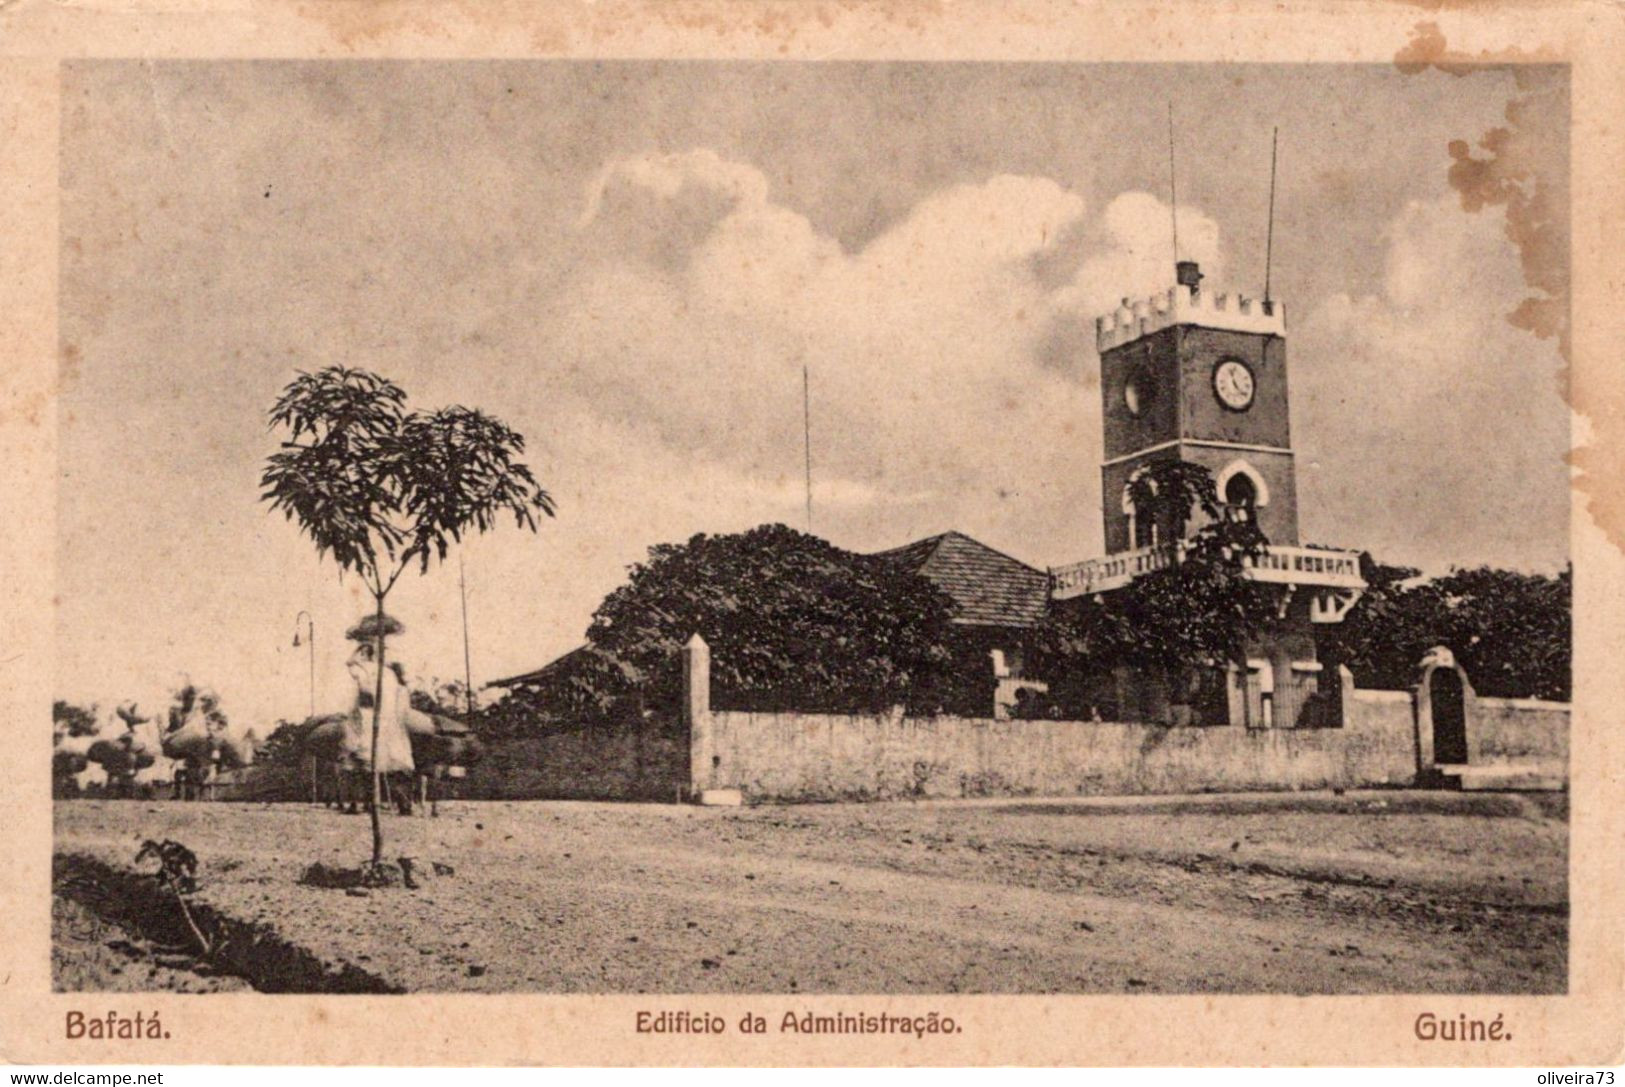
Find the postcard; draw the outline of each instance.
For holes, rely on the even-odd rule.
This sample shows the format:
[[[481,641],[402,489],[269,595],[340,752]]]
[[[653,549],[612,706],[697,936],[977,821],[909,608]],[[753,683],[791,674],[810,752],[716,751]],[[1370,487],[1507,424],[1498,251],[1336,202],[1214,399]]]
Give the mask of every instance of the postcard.
[[[13,360],[0,382],[5,473],[2,813],[11,835],[0,968],[0,1056],[17,1063],[400,1065],[1594,1065],[1620,1062],[1621,596],[1620,162],[1625,20],[1606,5],[1229,4],[247,3],[13,5],[0,12],[0,310]]]

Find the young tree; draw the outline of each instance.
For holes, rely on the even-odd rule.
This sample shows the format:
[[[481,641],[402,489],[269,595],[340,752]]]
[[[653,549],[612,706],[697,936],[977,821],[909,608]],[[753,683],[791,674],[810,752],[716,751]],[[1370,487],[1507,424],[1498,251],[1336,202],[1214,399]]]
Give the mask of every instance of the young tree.
[[[1244,565],[1269,545],[1249,511],[1231,509],[1220,502],[1211,473],[1202,465],[1172,460],[1153,462],[1129,482],[1129,497],[1137,512],[1158,526],[1167,563],[1114,591],[1058,605],[1029,637],[1028,652],[1036,673],[1051,678],[1052,693],[1060,711],[1078,715],[1086,710],[1092,679],[1114,667],[1150,668],[1178,678],[1218,661],[1245,662],[1247,645],[1273,620],[1275,606],[1270,590],[1248,579]]]
[[[269,457],[262,476],[263,498],[309,535],[321,556],[330,554],[343,570],[359,575],[375,603],[374,689],[371,741],[373,775],[372,864],[381,862],[383,842],[379,811],[382,789],[378,763],[385,661],[385,600],[401,574],[415,562],[423,573],[470,529],[486,533],[503,513],[511,513],[517,527],[536,531],[538,511],[552,517],[555,503],[519,458],[525,449],[523,436],[480,411],[454,406],[427,413],[408,412],[405,392],[391,381],[367,371],[336,366],[300,375],[286,387],[269,414],[271,429],[289,432],[279,451]]]

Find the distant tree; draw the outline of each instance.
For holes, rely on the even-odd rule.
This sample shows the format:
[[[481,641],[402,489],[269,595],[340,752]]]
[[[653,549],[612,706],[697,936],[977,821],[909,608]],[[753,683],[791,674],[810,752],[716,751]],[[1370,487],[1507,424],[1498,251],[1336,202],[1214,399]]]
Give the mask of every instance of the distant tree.
[[[588,648],[565,661],[542,685],[582,710],[607,713],[618,703],[675,706],[681,685],[680,650],[698,632],[711,646],[713,704],[723,707],[838,712],[879,711],[901,703],[917,713],[937,712],[965,701],[968,678],[955,664],[952,600],[925,577],[880,558],[852,553],[783,525],[766,525],[738,534],[695,536],[683,544],[659,544],[599,606],[588,633]]]
[[[255,762],[257,767],[285,769],[299,767],[303,759],[303,736],[310,722],[290,722],[286,720],[279,720],[276,726],[260,746],[256,755]]]
[[[313,788],[305,743],[316,718],[293,722],[278,719],[275,727],[265,739],[257,745],[250,785],[252,798],[290,800],[310,798]]]
[[[385,660],[385,599],[403,572],[414,563],[425,573],[432,559],[444,560],[451,544],[470,530],[489,531],[501,514],[510,513],[519,527],[535,531],[537,512],[552,516],[555,504],[519,457],[525,448],[522,435],[479,411],[457,406],[426,413],[407,412],[405,391],[387,379],[363,370],[330,367],[314,373],[302,373],[287,386],[269,413],[271,428],[288,432],[279,452],[270,455],[262,476],[262,499],[296,523],[314,541],[319,555],[330,554],[342,569],[359,575],[373,597],[376,617],[372,743],[373,801],[371,808],[374,865],[381,863],[383,843],[380,816],[381,785],[378,760]]]
[[[461,720],[469,715],[470,705],[466,684],[462,679],[445,680],[430,678],[413,685],[409,695],[411,706],[420,712]]]
[[[53,797],[69,797],[79,794],[76,776],[88,767],[89,737],[96,735],[99,729],[95,705],[84,707],[62,700],[55,700],[52,709],[53,737],[52,775]]]
[[[96,706],[84,707],[62,700],[55,700],[52,709],[53,732],[59,736],[81,737],[93,735],[99,731],[99,722],[96,718]]]
[[[1572,568],[1552,576],[1483,567],[1455,571],[1436,579],[1418,580],[1417,570],[1380,564],[1367,556],[1362,565],[1369,588],[1341,624],[1327,628],[1321,635],[1321,654],[1331,663],[1347,665],[1361,686],[1402,690],[1415,682],[1418,663],[1430,648],[1440,645],[1450,648],[1481,695],[1569,700],[1571,694],[1572,628]]]

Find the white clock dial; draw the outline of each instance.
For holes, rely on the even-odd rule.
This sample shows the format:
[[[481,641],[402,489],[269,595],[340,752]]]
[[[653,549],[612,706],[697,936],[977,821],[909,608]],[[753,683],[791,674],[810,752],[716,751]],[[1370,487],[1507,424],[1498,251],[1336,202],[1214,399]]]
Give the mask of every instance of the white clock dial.
[[[1225,407],[1239,411],[1249,407],[1254,397],[1255,387],[1253,375],[1249,368],[1237,359],[1222,361],[1214,370],[1213,383],[1216,396]]]

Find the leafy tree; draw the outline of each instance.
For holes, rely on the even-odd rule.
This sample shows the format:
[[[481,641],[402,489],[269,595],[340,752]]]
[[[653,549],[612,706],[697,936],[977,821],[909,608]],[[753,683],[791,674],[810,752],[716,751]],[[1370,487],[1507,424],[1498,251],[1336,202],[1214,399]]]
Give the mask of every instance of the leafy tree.
[[[361,578],[375,601],[375,682],[372,735],[373,797],[371,812],[374,866],[382,858],[381,789],[378,757],[385,660],[385,600],[401,574],[415,562],[422,573],[468,531],[487,532],[502,514],[512,514],[517,527],[536,531],[538,512],[551,516],[555,505],[520,458],[524,450],[524,437],[499,421],[476,410],[455,405],[427,413],[408,412],[405,392],[391,381],[370,372],[336,366],[300,375],[284,389],[269,414],[271,428],[288,432],[279,451],[269,457],[262,476],[262,499],[299,525],[323,554]]]
[[[468,717],[472,701],[469,697],[466,683],[462,679],[444,680],[431,678],[411,688],[409,696],[411,706],[418,711],[458,720]]]
[[[1157,525],[1164,541],[1183,540],[1193,518],[1200,512],[1215,520],[1220,517],[1219,502],[1213,477],[1204,466],[1180,460],[1161,460],[1148,463],[1133,474],[1128,482],[1128,498],[1138,515]]]
[[[77,795],[78,789],[75,776],[87,768],[89,743],[85,741],[99,732],[95,705],[84,707],[62,700],[54,700],[52,710],[53,736],[52,774],[53,797],[68,797]],[[81,741],[77,743],[64,743],[69,740]]]
[[[53,704],[52,712],[53,732],[60,736],[82,737],[96,734],[99,730],[95,706],[85,707],[57,699]]]
[[[280,719],[276,726],[259,748],[255,760],[257,769],[274,768],[280,769],[299,768],[303,759],[303,736],[308,726],[308,722],[295,723]]]
[[[1248,647],[1274,619],[1275,601],[1272,591],[1246,578],[1244,565],[1269,545],[1249,512],[1230,509],[1219,501],[1211,474],[1203,465],[1173,460],[1152,462],[1129,482],[1129,498],[1141,516],[1151,517],[1169,542],[1162,545],[1164,564],[1121,588],[1057,605],[1029,638],[1028,655],[1036,674],[1051,678],[1052,695],[1036,712],[1063,712],[1070,716],[1086,713],[1096,679],[1113,668],[1126,665],[1184,679],[1220,660],[1244,664]]]
[[[1177,460],[1152,461],[1130,478],[1127,495],[1134,508],[1164,530],[1170,567],[1190,563],[1214,565],[1239,576],[1243,561],[1263,551],[1269,545],[1250,510],[1238,510],[1221,503],[1211,471],[1199,464]]]
[[[677,704],[681,683],[680,650],[698,632],[712,648],[712,702],[720,707],[845,712],[879,711],[901,703],[918,712],[936,712],[965,700],[966,674],[955,666],[951,599],[927,579],[880,558],[852,553],[782,525],[764,525],[740,534],[694,536],[684,544],[659,544],[599,606],[588,633],[588,646],[569,657],[531,689],[511,701],[600,716]]]
[[[643,677],[637,668],[588,643],[557,660],[538,677],[514,685],[505,696],[477,710],[471,721],[476,733],[488,744],[539,733],[572,730],[586,724],[604,723],[642,710]]]
[[[1485,567],[1454,571],[1440,578],[1418,581],[1415,569],[1382,565],[1366,556],[1361,564],[1370,588],[1341,623],[1323,631],[1320,651],[1329,662],[1348,665],[1361,686],[1403,690],[1415,682],[1418,663],[1431,647],[1441,645],[1451,649],[1481,695],[1568,700],[1571,689],[1572,624],[1572,569],[1566,568],[1554,577]]]

